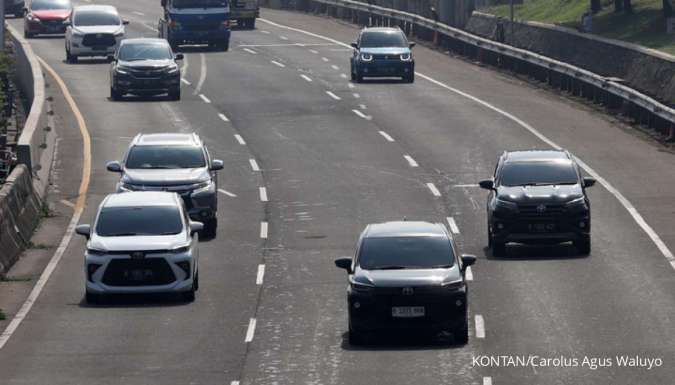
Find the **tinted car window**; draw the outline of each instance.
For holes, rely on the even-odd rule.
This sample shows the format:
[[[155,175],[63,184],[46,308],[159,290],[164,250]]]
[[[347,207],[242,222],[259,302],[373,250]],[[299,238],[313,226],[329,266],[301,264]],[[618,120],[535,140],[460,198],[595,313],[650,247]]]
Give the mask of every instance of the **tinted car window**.
[[[71,9],[72,7],[70,0],[34,0],[31,4],[31,10],[54,10],[67,9]]]
[[[171,59],[172,57],[171,51],[167,45],[156,43],[135,43],[133,44],[123,44],[120,48],[119,55],[119,59],[124,61],[145,60],[160,60]]]
[[[106,236],[110,237],[117,236],[150,235],[158,235],[179,234],[183,229],[183,225],[180,212],[177,207],[167,206],[153,206],[149,207],[115,207],[105,208],[101,211],[96,228],[96,233],[101,236]]]
[[[564,184],[574,184],[578,183],[578,176],[574,165],[570,162],[517,162],[515,163],[507,163],[503,166],[500,178],[500,184],[504,186],[539,185]]]
[[[401,32],[364,32],[361,37],[360,43],[360,47],[365,48],[395,47],[408,47],[406,40],[404,36]]]
[[[134,146],[130,151],[126,163],[126,167],[132,169],[162,169],[185,168],[198,168],[205,167],[205,160],[203,152],[200,147],[192,146]]]
[[[173,0],[173,7],[178,8],[198,8],[219,7],[226,7],[228,3],[226,0]]]
[[[118,15],[112,13],[96,11],[79,11],[75,13],[73,23],[76,26],[95,26],[116,25],[120,25],[121,21]]]
[[[409,268],[430,268],[451,267],[454,263],[454,253],[449,240],[444,237],[417,236],[413,237],[396,237],[368,238],[364,239],[359,256],[359,265],[365,270]]]

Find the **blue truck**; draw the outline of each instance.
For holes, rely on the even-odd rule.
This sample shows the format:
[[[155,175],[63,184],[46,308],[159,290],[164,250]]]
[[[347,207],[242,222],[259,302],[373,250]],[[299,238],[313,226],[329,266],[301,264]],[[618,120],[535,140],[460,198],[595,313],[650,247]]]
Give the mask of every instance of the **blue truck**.
[[[230,32],[230,11],[229,0],[160,0],[164,13],[158,24],[159,37],[167,40],[175,50],[181,45],[192,44],[207,44],[212,48],[225,51],[229,50]]]

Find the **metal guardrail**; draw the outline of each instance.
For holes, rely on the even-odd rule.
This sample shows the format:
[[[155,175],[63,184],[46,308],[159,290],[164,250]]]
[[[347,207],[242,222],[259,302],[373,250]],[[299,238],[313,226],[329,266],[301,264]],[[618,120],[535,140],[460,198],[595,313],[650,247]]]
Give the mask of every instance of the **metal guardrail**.
[[[626,114],[632,117],[639,123],[662,130],[671,140],[675,139],[675,109],[668,106],[621,83],[615,79],[604,77],[584,69],[529,51],[490,40],[424,17],[406,12],[351,0],[296,0],[296,8],[308,8],[311,2],[317,4],[329,13],[328,6],[350,11],[348,17],[360,21],[359,13],[366,16],[367,20],[372,21],[377,25],[399,26],[408,34],[415,34],[415,26],[438,33],[450,49],[463,55],[473,57],[482,62],[512,69],[517,72],[521,72],[572,93],[606,105],[610,108],[619,108]],[[300,9],[306,11],[316,11],[315,7],[311,9]]]

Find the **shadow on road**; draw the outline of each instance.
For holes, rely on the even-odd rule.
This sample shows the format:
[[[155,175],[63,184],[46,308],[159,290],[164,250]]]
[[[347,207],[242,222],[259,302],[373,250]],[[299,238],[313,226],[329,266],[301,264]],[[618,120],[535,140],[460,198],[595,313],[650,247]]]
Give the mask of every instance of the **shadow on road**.
[[[451,336],[436,336],[425,333],[415,333],[407,331],[404,333],[377,333],[366,336],[364,343],[357,345],[351,345],[349,342],[349,332],[343,333],[341,346],[343,350],[354,351],[407,351],[426,350],[459,349],[466,345],[455,343]]]

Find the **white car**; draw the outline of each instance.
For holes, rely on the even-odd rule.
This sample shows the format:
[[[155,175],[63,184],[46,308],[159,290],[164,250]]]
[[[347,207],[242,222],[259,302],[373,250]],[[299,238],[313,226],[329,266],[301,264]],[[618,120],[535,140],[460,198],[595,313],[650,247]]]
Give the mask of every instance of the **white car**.
[[[115,7],[104,5],[87,5],[74,7],[70,20],[66,22],[67,26],[65,37],[66,60],[70,63],[75,63],[79,57],[90,57],[99,56],[108,57],[114,54],[125,34],[125,26],[129,22],[122,19]]]
[[[188,301],[193,301],[199,286],[198,271],[198,237],[197,232],[203,229],[203,223],[190,221],[181,198],[176,193],[164,192],[129,192],[125,193],[108,195],[99,206],[94,225],[79,225],[76,229],[77,233],[87,238],[84,267],[86,299],[87,303],[98,303],[103,295],[110,294],[176,293]]]

